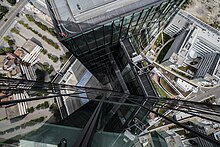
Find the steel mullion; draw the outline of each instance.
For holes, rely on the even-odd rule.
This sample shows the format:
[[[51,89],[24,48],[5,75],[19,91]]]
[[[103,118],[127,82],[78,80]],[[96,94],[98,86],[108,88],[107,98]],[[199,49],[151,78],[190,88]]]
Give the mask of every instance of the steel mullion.
[[[220,142],[203,134],[192,129],[180,123],[165,116],[159,113],[144,106],[139,105],[142,107],[155,114],[165,119],[166,120],[167,120],[185,129],[201,137],[214,143],[218,145],[220,145]],[[145,135],[144,133],[143,135]]]

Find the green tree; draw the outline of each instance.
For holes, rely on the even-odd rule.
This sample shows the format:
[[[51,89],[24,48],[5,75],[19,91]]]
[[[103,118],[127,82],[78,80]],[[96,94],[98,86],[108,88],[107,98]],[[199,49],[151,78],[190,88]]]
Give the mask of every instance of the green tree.
[[[24,24],[24,22],[25,21],[21,20],[17,22],[20,24]]]
[[[10,37],[8,36],[4,36],[3,39],[4,41],[8,42],[9,39],[10,41]]]
[[[49,110],[53,113],[55,118],[58,120],[60,120],[61,119],[58,107],[56,103],[54,103],[50,106]]]
[[[19,34],[19,30],[15,29],[17,28],[12,28],[11,31],[12,33]]]
[[[49,108],[49,104],[46,100],[44,103],[44,107],[47,108]]]
[[[15,5],[16,4],[16,0],[8,0],[6,1],[12,5]]]
[[[0,12],[4,13],[5,15],[8,11],[8,8],[4,6],[0,5]]]
[[[11,46],[15,45],[15,41],[10,39],[9,41],[8,39],[8,45]]]
[[[34,108],[32,107],[31,107],[26,110],[30,113],[33,113],[34,112]]]
[[[45,31],[48,30],[49,31],[47,26],[41,23],[42,22],[35,21],[35,24],[43,30]]]
[[[60,60],[63,64],[64,63],[70,58],[71,54],[70,52],[66,52],[65,54],[60,56]]]
[[[42,69],[46,72],[50,74],[54,71],[54,67],[52,65],[48,65],[50,64],[46,62],[46,63],[43,64]]]
[[[1,13],[0,14],[0,21],[4,16],[6,14]]]
[[[47,54],[47,50],[46,49],[42,49],[41,51],[44,55]]]
[[[0,49],[0,55],[5,55],[5,51],[1,48]]]
[[[36,107],[37,110],[40,110],[41,108],[41,104],[38,104]]]
[[[29,21],[34,22],[35,22],[35,19],[33,18],[34,17],[28,14],[26,14],[26,17]]]
[[[3,49],[5,53],[9,53],[13,52],[12,48],[8,47],[7,47],[3,48]]]

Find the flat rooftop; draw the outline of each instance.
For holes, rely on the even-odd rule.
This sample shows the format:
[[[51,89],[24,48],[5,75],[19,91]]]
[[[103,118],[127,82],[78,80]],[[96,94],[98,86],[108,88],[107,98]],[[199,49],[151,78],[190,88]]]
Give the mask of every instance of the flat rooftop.
[[[26,41],[24,45],[21,47],[26,50],[25,51],[29,52],[30,53],[34,50],[36,46],[39,46],[37,44],[30,40]]]
[[[69,6],[71,10],[74,15],[77,15],[85,13],[85,12],[96,8],[100,8],[107,5],[108,6],[110,6],[118,3],[120,0],[88,0],[90,1],[86,0],[66,0],[66,1]],[[124,0],[121,0],[122,1]]]
[[[72,34],[83,31],[86,29],[92,28],[93,26],[112,20],[113,18],[120,17],[126,14],[137,11],[140,9],[146,8],[148,6],[152,6],[158,3],[159,4],[163,2],[169,0],[50,0],[51,8],[53,14],[52,14],[57,21],[57,26],[62,30]]]

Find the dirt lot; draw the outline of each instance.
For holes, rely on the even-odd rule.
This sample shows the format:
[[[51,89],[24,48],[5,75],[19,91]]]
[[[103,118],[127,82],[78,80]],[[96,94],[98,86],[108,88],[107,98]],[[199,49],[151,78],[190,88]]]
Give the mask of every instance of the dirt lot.
[[[220,0],[187,0],[189,1],[189,5],[187,6],[185,10],[191,14],[195,16],[200,19],[209,24],[213,24],[214,23],[220,25]]]

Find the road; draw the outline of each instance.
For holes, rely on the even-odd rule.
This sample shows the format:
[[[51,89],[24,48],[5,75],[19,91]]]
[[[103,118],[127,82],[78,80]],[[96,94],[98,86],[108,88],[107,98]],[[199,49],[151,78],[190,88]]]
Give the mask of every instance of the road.
[[[20,12],[23,7],[24,9],[24,6],[29,2],[26,0],[21,0],[14,6],[15,7],[11,9],[7,15],[6,13],[6,15],[2,21],[0,21],[0,37],[2,38],[4,34],[8,29],[13,22],[15,17],[16,17],[16,14]],[[7,17],[8,20],[6,22],[4,21]]]

